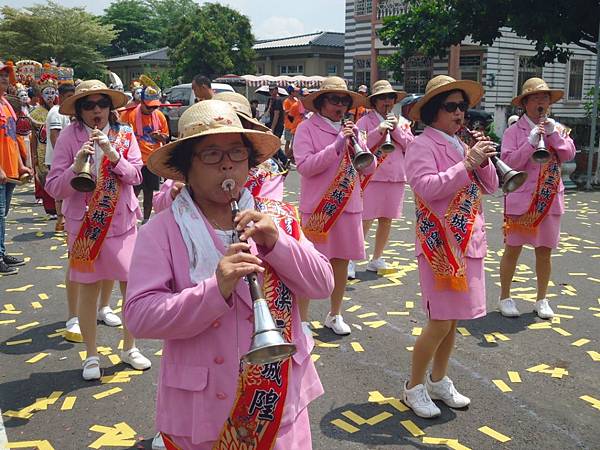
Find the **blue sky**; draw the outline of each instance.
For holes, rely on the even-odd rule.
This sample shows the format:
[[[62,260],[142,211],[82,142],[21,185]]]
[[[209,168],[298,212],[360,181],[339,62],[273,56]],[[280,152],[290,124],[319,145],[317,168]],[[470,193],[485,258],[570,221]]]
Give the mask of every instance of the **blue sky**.
[[[341,0],[303,0],[299,1],[279,0],[266,0],[262,1],[250,0],[225,0],[218,3],[226,4],[246,15],[251,19],[255,36],[260,39],[282,37],[310,33],[316,31],[344,31],[344,16],[345,2]],[[59,0],[58,3],[64,6],[85,6],[88,11],[95,14],[100,14],[112,2],[109,0],[96,0],[92,2],[84,0]],[[0,0],[0,6],[24,7],[39,3],[44,3],[44,0]],[[197,3],[205,3],[201,1]]]

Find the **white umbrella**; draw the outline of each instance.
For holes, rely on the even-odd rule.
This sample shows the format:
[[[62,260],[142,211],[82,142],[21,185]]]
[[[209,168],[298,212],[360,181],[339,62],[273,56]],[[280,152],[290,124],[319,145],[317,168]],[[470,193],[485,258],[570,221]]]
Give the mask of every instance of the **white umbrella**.
[[[255,93],[260,94],[258,95],[270,96],[270,88],[268,85],[264,85],[255,90]],[[288,95],[287,91],[283,88],[282,87],[278,87],[278,92],[280,96],[288,96]]]

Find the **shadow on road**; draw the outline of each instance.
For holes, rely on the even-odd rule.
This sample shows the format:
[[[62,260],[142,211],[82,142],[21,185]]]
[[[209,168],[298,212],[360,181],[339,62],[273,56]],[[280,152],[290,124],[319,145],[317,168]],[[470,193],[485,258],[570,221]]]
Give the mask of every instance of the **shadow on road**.
[[[0,353],[11,355],[18,355],[33,354],[49,350],[64,351],[73,348],[75,344],[65,341],[61,335],[49,339],[48,335],[55,334],[57,329],[64,328],[65,322],[55,322],[55,323],[34,327],[26,330],[19,334],[11,336],[4,341],[0,343]],[[32,339],[32,342],[27,344],[7,345],[6,342],[25,340]]]
[[[478,346],[490,348],[497,347],[503,341],[497,337],[495,342],[487,342],[484,335],[498,332],[506,336],[513,335],[526,331],[528,326],[536,322],[537,315],[532,312],[523,314],[519,317],[513,318],[508,318],[504,317],[497,311],[493,311],[488,313],[485,317],[468,321],[459,322],[459,326],[465,326],[471,334],[480,340]]]
[[[46,231],[37,231],[35,232],[31,232],[19,234],[14,236],[12,240],[15,242],[29,242],[38,241],[49,239],[56,235],[55,231],[50,232]],[[42,235],[38,235],[39,232]]]

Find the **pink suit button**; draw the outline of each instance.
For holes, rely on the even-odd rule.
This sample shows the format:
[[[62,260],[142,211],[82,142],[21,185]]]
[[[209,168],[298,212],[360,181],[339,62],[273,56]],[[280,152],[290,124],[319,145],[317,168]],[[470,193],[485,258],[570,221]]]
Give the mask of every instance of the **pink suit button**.
[[[214,358],[214,362],[219,365],[224,363],[224,358],[220,356],[218,356]]]
[[[219,400],[224,400],[228,397],[227,396],[225,393],[221,392],[218,392],[220,393],[216,393],[218,394],[216,395]]]

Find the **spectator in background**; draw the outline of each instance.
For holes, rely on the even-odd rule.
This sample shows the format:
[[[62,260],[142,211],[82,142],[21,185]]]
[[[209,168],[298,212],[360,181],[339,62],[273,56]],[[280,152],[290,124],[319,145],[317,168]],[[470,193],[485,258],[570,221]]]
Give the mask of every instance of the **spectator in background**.
[[[361,118],[369,112],[369,111],[364,105],[360,105],[348,111],[348,114],[351,115],[351,119],[356,123]],[[368,87],[365,85],[360,85],[357,91],[361,96],[368,97]],[[369,102],[364,101],[367,103]]]
[[[303,119],[304,108],[299,98],[300,92],[301,92],[299,87],[295,85],[290,85],[286,88],[289,95],[283,102],[283,108],[285,113],[284,122],[285,156],[293,163],[293,139],[297,128]]]
[[[205,100],[209,100],[213,98],[214,93],[211,86],[211,81],[208,77],[201,75],[196,75],[193,79],[192,84],[192,88],[194,92],[196,98],[196,102]]]
[[[266,110],[269,115],[269,123],[266,124],[271,130],[271,132],[279,138],[281,138],[284,130],[284,115],[283,102],[279,95],[277,84],[271,84],[269,87],[270,96],[267,105]],[[288,164],[288,159],[285,153],[280,148],[273,157],[279,161],[282,167],[287,168]]]
[[[250,101],[251,110],[252,112],[252,116],[254,119],[258,119],[259,117],[258,107],[259,103],[258,100],[255,99]]]

